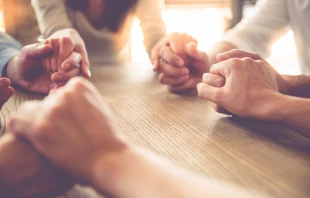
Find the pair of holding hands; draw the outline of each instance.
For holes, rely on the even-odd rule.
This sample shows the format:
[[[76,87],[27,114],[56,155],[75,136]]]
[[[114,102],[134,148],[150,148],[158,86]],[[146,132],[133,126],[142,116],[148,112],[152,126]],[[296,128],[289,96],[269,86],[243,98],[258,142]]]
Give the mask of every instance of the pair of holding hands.
[[[80,38],[75,30],[67,29],[66,30],[57,32],[42,43],[25,46],[21,51],[20,55],[9,61],[4,72],[6,77],[0,79],[0,91],[1,95],[0,100],[0,107],[11,97],[15,90],[10,85],[12,83],[21,87],[31,92],[46,94],[48,94],[51,89],[56,88],[63,85],[72,78],[76,76],[82,75],[87,78],[91,76],[89,69],[89,63],[84,43]]]
[[[271,93],[289,92],[284,78],[275,71],[261,56],[257,54],[235,49],[225,53],[218,54],[216,58],[217,63],[211,66],[207,54],[201,51],[197,50],[197,41],[192,37],[185,34],[175,33],[163,39],[157,44],[152,52],[152,62],[154,66],[154,70],[159,72],[159,81],[163,84],[168,84],[168,89],[172,92],[180,92],[192,88],[197,88],[199,97],[208,100],[212,102],[212,106],[217,112],[227,114],[235,114],[242,117],[249,117],[263,119],[267,113],[266,107],[263,102],[267,97],[275,99],[279,97]]]

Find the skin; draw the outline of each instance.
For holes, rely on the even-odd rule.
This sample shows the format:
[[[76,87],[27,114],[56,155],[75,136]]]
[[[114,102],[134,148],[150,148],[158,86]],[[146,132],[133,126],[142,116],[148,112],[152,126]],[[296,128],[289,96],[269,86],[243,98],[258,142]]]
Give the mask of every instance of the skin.
[[[76,76],[80,75],[80,71],[79,66],[81,60],[81,56],[77,53],[73,53],[62,63],[70,65],[70,69],[65,72],[57,72],[52,74],[47,72],[45,68],[45,59],[51,56],[52,50],[52,46],[43,44],[32,44],[24,47],[21,51],[20,55],[11,59],[7,65],[4,71],[6,77],[10,79],[13,84],[21,87],[31,92],[39,93],[44,94],[48,94],[51,89],[57,87],[57,85],[66,83],[70,79]]]
[[[310,100],[305,98],[300,98],[292,95],[298,90],[298,94],[305,96],[309,95],[310,81],[310,76],[302,76],[302,78],[295,76],[282,76],[275,71],[271,66],[258,55],[240,50],[234,50],[218,55],[220,62],[212,66],[209,74],[204,74],[202,81],[197,87],[199,97],[211,101],[214,105],[215,110],[221,113],[231,113],[243,117],[283,123],[299,131],[306,136],[310,136],[310,129],[309,120],[310,110],[309,108]]]
[[[71,177],[60,170],[56,168],[36,152],[30,145],[19,139],[13,136],[13,134],[7,134],[0,138],[0,190],[2,198],[29,198],[52,197],[60,195],[70,189],[73,183]]]
[[[237,187],[229,186],[219,182],[205,180],[179,170],[177,168],[155,155],[133,147],[129,145],[121,132],[117,127],[112,114],[109,108],[102,98],[100,94],[91,83],[81,78],[75,78],[62,88],[56,90],[42,101],[37,101],[27,102],[22,105],[18,114],[13,115],[8,125],[11,130],[16,136],[26,138],[34,147],[39,152],[50,160],[53,164],[72,175],[79,181],[85,184],[93,187],[99,192],[110,197],[142,197],[196,197],[261,197],[255,194],[247,192]],[[44,111],[38,111],[44,107]]]
[[[6,198],[23,198],[50,197],[59,195],[67,191],[73,184],[71,177],[55,167],[48,162],[33,149],[30,145],[15,137],[10,133],[6,133],[0,140],[0,187],[1,197]],[[13,58],[6,66],[4,72],[7,77],[11,79],[12,83],[32,92],[47,94],[51,89],[60,84],[64,84],[71,78],[80,74],[79,65],[82,57],[77,53],[73,53],[66,59],[64,63],[69,64],[72,69],[66,72],[58,72],[51,74],[46,72],[44,63],[44,59],[50,55],[52,51],[52,46],[48,45],[33,44],[23,48],[19,56]],[[9,94],[2,100],[3,104],[13,93],[13,88],[9,87],[10,81],[6,78],[1,78],[0,82],[6,86],[0,86],[1,90],[9,91]],[[3,95],[8,94],[5,91]]]
[[[159,80],[162,84],[164,84],[168,86],[169,91],[176,93],[182,92],[192,88],[195,88],[198,83],[201,82],[201,78],[204,73],[209,72],[210,66],[217,62],[216,55],[219,53],[227,51],[236,48],[232,44],[224,42],[219,43],[214,46],[211,51],[207,54],[197,49],[197,40],[185,34],[174,33],[168,36],[167,36],[157,43],[152,52],[151,59],[154,67],[154,71],[160,71]]]
[[[0,97],[0,110],[2,107],[13,94],[14,93],[14,89],[9,85],[11,85],[11,81],[7,78],[0,78],[0,94],[1,92]]]
[[[81,55],[81,67],[82,75],[87,78],[92,77],[89,69],[90,67],[88,56],[84,42],[80,35],[76,30],[71,28],[67,28],[56,32],[48,38],[42,43],[49,44],[53,46],[53,53],[51,57],[45,59],[46,70],[52,73],[60,71],[67,71],[71,69],[70,65],[64,63],[67,58],[73,53],[75,52]]]

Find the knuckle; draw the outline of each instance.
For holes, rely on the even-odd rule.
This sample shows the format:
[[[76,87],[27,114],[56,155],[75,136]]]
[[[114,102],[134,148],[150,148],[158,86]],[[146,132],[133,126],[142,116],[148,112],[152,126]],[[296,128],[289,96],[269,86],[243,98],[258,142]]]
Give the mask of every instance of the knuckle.
[[[229,60],[229,65],[232,69],[236,69],[237,68],[241,65],[243,64],[241,60],[236,58],[233,58]]]

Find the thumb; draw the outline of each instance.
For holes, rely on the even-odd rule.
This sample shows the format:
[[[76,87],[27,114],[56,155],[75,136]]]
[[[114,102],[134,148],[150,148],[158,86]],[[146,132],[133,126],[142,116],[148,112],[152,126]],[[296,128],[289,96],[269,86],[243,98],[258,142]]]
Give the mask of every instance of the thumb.
[[[48,55],[52,52],[52,46],[49,44],[31,44],[33,45],[28,45],[23,48],[22,53],[24,53],[26,57],[33,58],[40,58],[44,57]]]
[[[189,42],[191,43],[188,43],[186,47],[187,53],[191,58],[199,60],[204,60],[206,57],[207,59],[207,57],[206,53],[203,52],[198,50],[197,48],[197,44],[193,42]]]
[[[200,62],[205,62],[207,63],[208,61],[208,57],[206,53],[197,49],[197,44],[193,42],[191,42],[187,44],[186,49],[188,56],[189,56],[193,59]]]
[[[76,47],[76,51],[79,53],[80,53],[82,61],[81,64],[81,70],[84,77],[89,78],[91,77],[90,66],[89,60],[88,58],[88,54],[86,50],[84,45],[82,46],[80,46]]]

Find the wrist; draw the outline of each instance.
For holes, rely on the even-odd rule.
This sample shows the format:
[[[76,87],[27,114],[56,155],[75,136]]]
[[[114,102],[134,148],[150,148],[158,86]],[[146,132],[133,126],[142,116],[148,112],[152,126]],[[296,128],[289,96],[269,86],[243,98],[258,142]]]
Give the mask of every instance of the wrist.
[[[124,183],[123,180],[126,180],[126,175],[128,175],[127,170],[130,165],[136,160],[138,155],[136,151],[132,148],[127,145],[121,149],[116,152],[110,152],[109,154],[105,154],[98,158],[92,169],[90,177],[87,181],[89,185],[93,187],[100,192],[104,192],[114,197],[122,188],[118,183]]]
[[[274,92],[270,94],[270,97],[266,98],[265,99],[265,105],[262,106],[263,112],[263,120],[278,122],[284,122],[285,116],[286,118],[286,112],[285,110],[288,104],[289,106],[290,102],[290,97],[281,93],[277,92]]]

